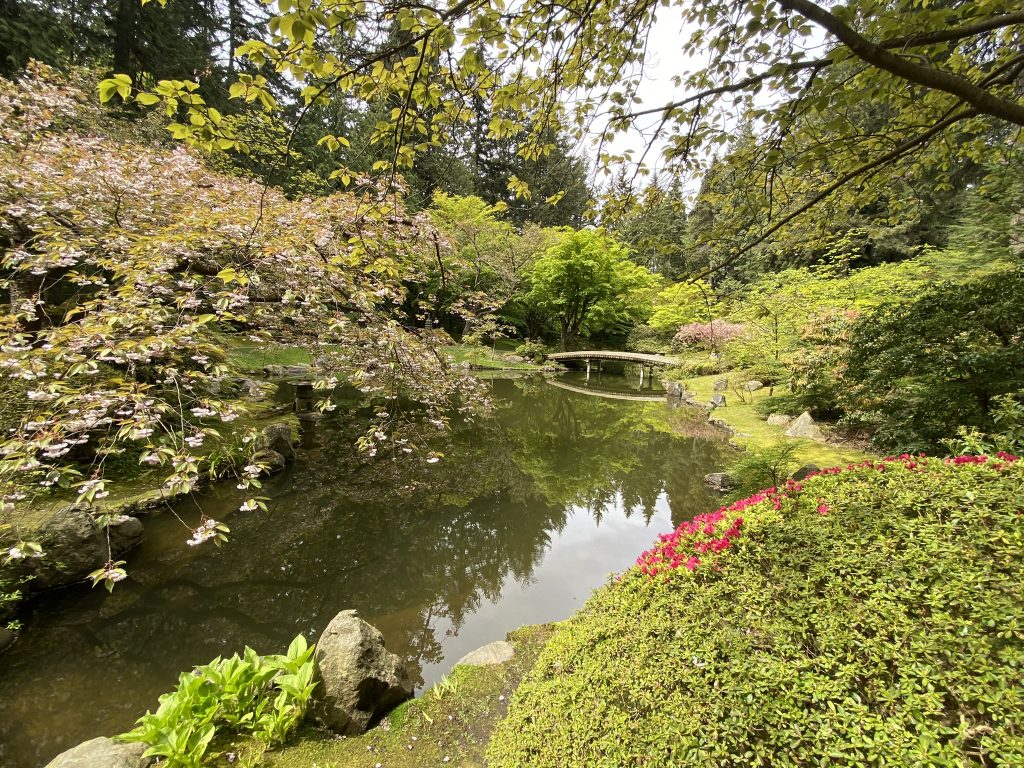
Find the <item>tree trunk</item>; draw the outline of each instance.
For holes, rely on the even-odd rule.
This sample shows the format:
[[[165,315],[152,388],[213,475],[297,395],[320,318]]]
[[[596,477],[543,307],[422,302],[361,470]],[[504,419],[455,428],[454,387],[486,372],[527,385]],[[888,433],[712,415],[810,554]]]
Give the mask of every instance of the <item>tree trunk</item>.
[[[111,22],[113,26],[113,68],[115,72],[120,73],[135,74],[133,66],[133,50],[138,24],[137,25],[140,3],[136,0],[117,0],[115,12]]]

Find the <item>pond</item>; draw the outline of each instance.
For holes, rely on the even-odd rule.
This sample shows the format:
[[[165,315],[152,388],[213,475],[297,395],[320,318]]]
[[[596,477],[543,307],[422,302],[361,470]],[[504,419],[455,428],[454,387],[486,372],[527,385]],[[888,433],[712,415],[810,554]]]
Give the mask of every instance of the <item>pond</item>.
[[[569,374],[556,378],[494,379],[487,381],[497,405],[492,417],[455,431],[441,447],[446,457],[434,465],[417,458],[361,460],[352,448],[363,411],[343,408],[306,435],[296,463],[264,484],[269,512],[233,513],[245,496],[228,482],[176,504],[172,512],[146,519],[146,542],[128,556],[129,579],[111,593],[79,586],[39,597],[24,612],[24,637],[0,659],[0,764],[8,768],[36,768],[70,746],[92,737],[123,732],[176,683],[179,672],[249,645],[261,653],[281,652],[297,633],[314,639],[338,611],[352,607],[383,632],[388,648],[405,659],[419,688],[440,679],[461,656],[521,625],[565,619],[611,574],[628,567],[658,534],[714,504],[701,478],[719,464],[725,445],[697,412],[668,406],[658,389],[638,389],[636,380],[604,375],[600,382]],[[178,519],[195,526],[201,513],[230,523],[232,540],[220,548],[185,546],[188,533]]]

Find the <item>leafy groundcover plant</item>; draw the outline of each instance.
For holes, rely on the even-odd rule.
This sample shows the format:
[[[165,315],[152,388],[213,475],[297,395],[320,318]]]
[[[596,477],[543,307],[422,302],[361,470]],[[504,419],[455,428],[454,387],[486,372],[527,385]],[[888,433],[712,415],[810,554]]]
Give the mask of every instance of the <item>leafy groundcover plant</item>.
[[[489,764],[497,768],[517,766],[1024,766],[1024,464],[1007,454],[942,459],[905,456],[826,470],[801,482],[790,482],[683,523],[640,557],[636,565],[602,590],[553,637],[516,695],[488,750]]]
[[[269,744],[281,743],[303,717],[313,688],[313,650],[301,635],[294,639],[285,655],[260,656],[247,646],[242,656],[236,654],[227,659],[218,658],[192,672],[181,674],[176,690],[160,697],[158,711],[142,716],[134,730],[121,736],[121,740],[148,744],[145,756],[160,757],[168,768],[190,768],[204,764],[204,757],[215,737],[251,735]]]

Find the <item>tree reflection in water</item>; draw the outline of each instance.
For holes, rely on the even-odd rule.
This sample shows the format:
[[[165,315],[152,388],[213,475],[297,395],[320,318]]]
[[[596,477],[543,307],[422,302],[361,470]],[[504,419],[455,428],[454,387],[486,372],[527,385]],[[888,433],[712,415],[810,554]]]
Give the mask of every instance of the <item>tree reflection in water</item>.
[[[147,521],[147,542],[129,558],[131,578],[112,593],[78,588],[42,597],[29,608],[26,637],[0,660],[0,763],[14,768],[44,763],[61,749],[92,736],[122,731],[175,682],[178,672],[248,644],[263,652],[279,651],[299,631],[313,638],[340,609],[354,608],[383,631],[389,647],[408,660],[413,679],[425,683],[424,668],[436,669],[469,617],[502,599],[512,585],[529,585],[545,553],[585,510],[600,573],[579,574],[586,589],[634,557],[613,540],[598,542],[602,521],[610,514],[647,523],[666,500],[672,515],[665,529],[711,505],[702,477],[717,462],[724,445],[708,434],[703,420],[682,408],[597,399],[549,386],[541,379],[491,381],[498,406],[492,419],[458,426],[438,447],[446,458],[432,465],[418,458],[362,460],[353,450],[353,437],[365,428],[366,409],[352,403],[321,424],[293,467],[265,484],[269,513],[235,513],[243,494],[223,485],[176,505],[175,512],[189,522],[202,514],[230,521],[232,541],[219,549],[185,547],[182,526],[169,514]],[[555,604],[544,609],[564,617],[575,606]],[[639,530],[644,543],[661,530]]]

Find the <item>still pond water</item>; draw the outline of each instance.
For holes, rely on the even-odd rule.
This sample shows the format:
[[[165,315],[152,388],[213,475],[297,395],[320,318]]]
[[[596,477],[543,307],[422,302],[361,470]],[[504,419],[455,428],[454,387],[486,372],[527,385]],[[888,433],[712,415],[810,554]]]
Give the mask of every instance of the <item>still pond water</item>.
[[[361,462],[352,448],[361,415],[343,408],[306,435],[294,466],[264,484],[269,513],[234,513],[245,494],[226,483],[175,505],[175,514],[195,526],[201,513],[230,523],[232,540],[221,548],[184,546],[189,534],[172,513],[148,518],[145,543],[127,557],[130,578],[108,595],[103,589],[73,588],[41,597],[28,607],[23,639],[0,658],[0,767],[37,768],[65,749],[89,738],[122,732],[176,682],[179,672],[249,645],[262,653],[281,652],[297,633],[313,639],[338,611],[352,607],[383,632],[388,648],[406,659],[418,688],[442,678],[461,656],[521,625],[567,618],[612,573],[627,568],[658,534],[713,505],[701,478],[719,464],[724,445],[700,417],[684,408],[670,409],[657,389],[638,390],[635,380],[607,376],[598,384],[570,374],[551,382],[539,378],[490,380],[497,407],[493,417],[458,431],[442,446],[444,461],[431,465],[419,460]],[[648,403],[598,395],[652,396]]]

